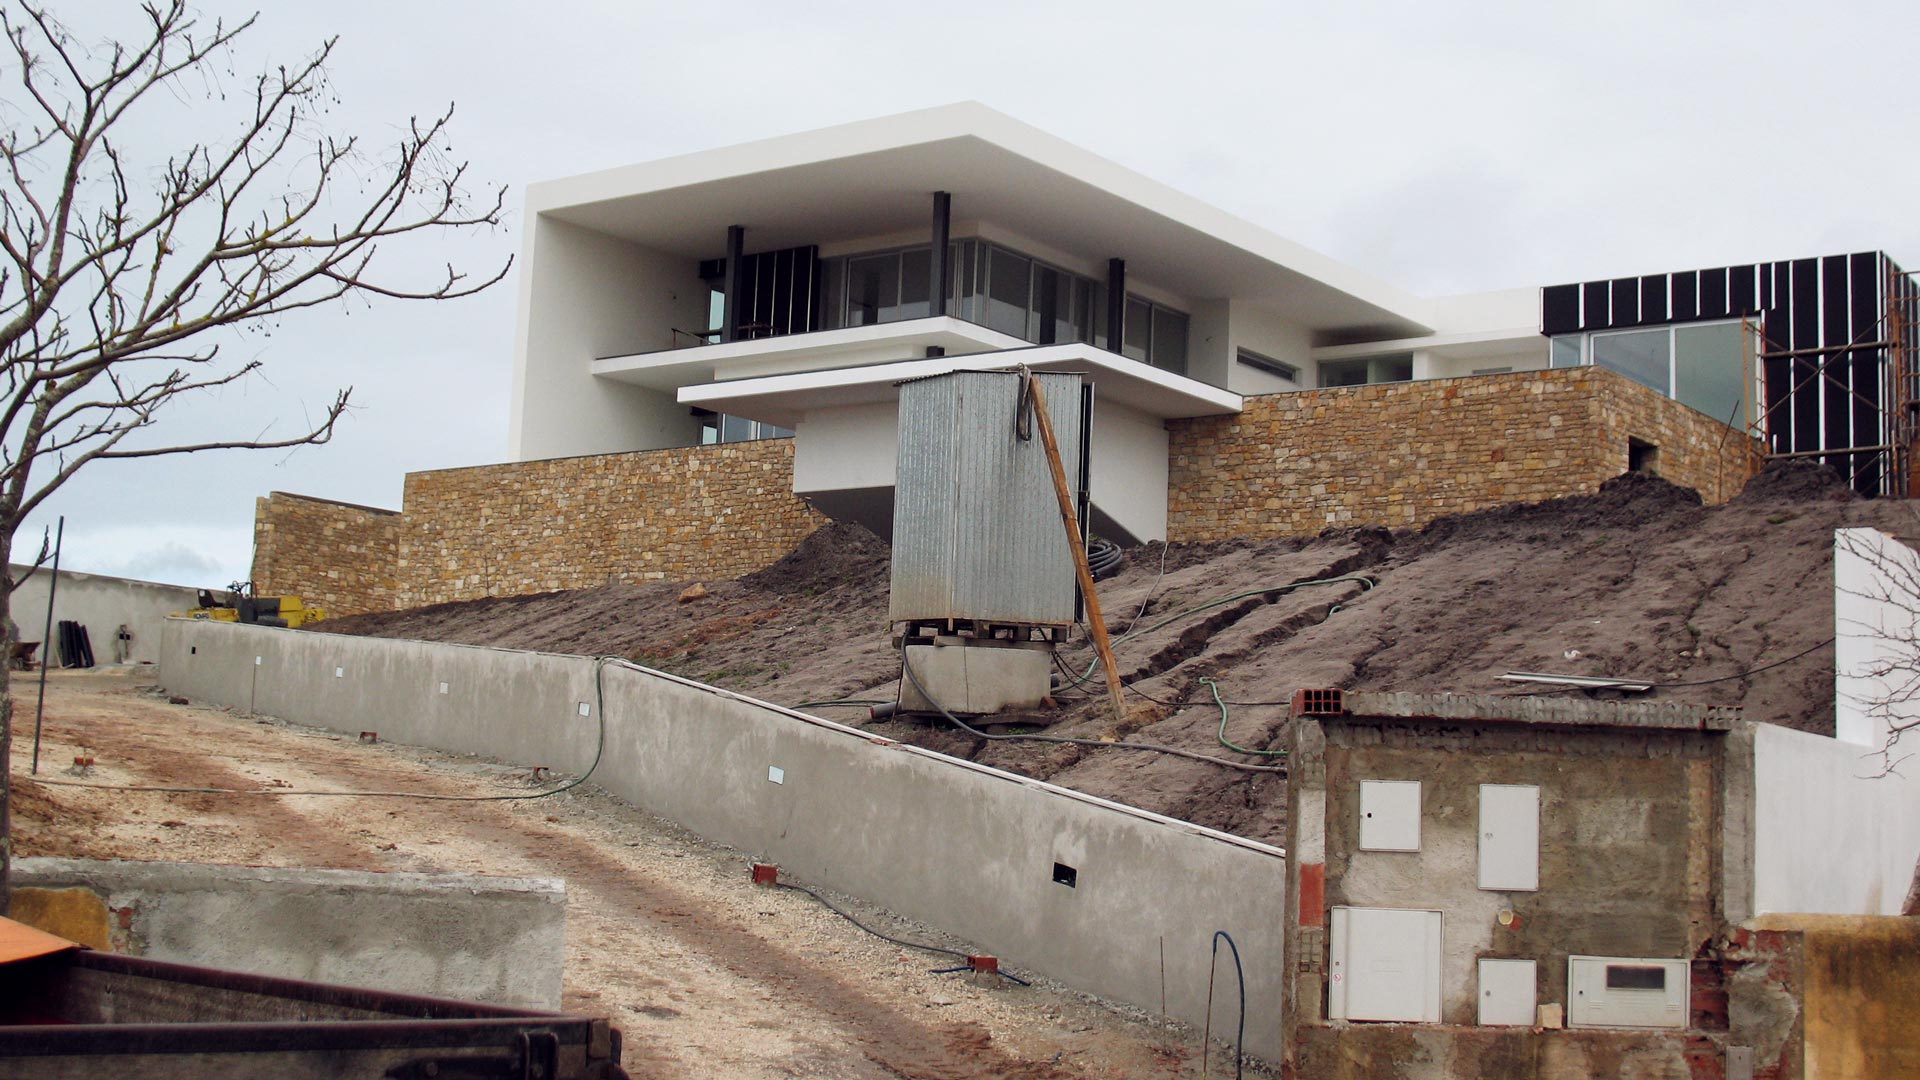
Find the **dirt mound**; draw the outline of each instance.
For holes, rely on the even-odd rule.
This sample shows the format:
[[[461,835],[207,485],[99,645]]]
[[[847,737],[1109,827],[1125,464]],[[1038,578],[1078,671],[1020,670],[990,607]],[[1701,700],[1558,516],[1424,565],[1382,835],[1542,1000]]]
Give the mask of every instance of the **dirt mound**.
[[[1590,494],[1461,514],[1397,536],[1379,528],[1330,530],[1314,537],[1143,546],[1099,589],[1123,677],[1140,709],[1117,723],[1097,674],[1032,714],[996,716],[997,724],[1083,738],[1127,738],[1255,763],[1217,742],[1223,718],[1204,676],[1230,705],[1225,734],[1241,747],[1271,749],[1282,735],[1293,690],[1305,687],[1497,694],[1555,692],[1502,679],[1511,670],[1646,679],[1655,700],[1743,707],[1748,718],[1821,733],[1833,729],[1831,544],[1838,526],[1912,527],[1908,503],[1848,498],[1829,471],[1804,464],[1768,469],[1732,504],[1706,508],[1696,493],[1644,472],[1620,475]],[[868,530],[845,524],[826,527],[767,569],[736,581],[707,581],[708,597],[677,603],[684,582],[629,585],[391,614],[357,632],[565,652],[616,654],[785,705],[851,699],[892,701],[901,669],[887,623],[888,547]],[[867,722],[858,706],[810,705],[811,709],[887,736],[1260,840],[1284,835],[1284,778],[1147,754],[980,740],[946,726],[908,719]],[[1059,658],[1063,670],[1089,671],[1093,654],[1078,633]]]
[[[1525,539],[1537,541],[1559,541],[1571,534],[1610,530],[1634,530],[1656,525],[1672,525],[1688,519],[1703,506],[1700,493],[1646,472],[1627,472],[1606,481],[1595,494],[1568,496],[1536,503],[1512,504],[1435,519],[1417,533],[1420,548],[1471,541]]]
[[[1813,459],[1776,459],[1768,462],[1731,501],[1743,505],[1758,502],[1776,502],[1845,501],[1853,497],[1853,492],[1843,478],[1832,468]]]
[[[845,586],[886,587],[890,566],[890,545],[861,524],[850,522],[833,522],[809,535],[795,550],[768,567],[739,579],[744,585],[779,596],[812,595],[826,589]]]

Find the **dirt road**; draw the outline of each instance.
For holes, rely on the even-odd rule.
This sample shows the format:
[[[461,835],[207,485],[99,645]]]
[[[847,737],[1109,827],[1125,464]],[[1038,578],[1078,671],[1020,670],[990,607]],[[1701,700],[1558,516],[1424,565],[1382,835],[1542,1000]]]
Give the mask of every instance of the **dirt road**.
[[[637,1077],[940,1079],[1004,1077],[1038,1080],[1198,1076],[1194,1033],[1111,1010],[1046,984],[1028,988],[985,977],[929,974],[944,958],[891,946],[859,931],[799,893],[748,886],[746,860],[589,788],[534,801],[458,803],[379,798],[171,795],[39,786],[16,781],[15,830],[20,854],[562,877],[569,888],[565,1008],[610,1016],[625,1035],[626,1067]],[[63,781],[76,754],[97,759],[85,782],[344,791],[527,792],[531,782],[523,769],[382,743],[369,745],[333,733],[168,701],[138,688],[142,674],[59,673],[51,676],[41,774]],[[901,937],[964,946],[865,905],[848,903],[864,919]],[[14,747],[14,776],[24,777],[31,740],[31,721]],[[32,717],[34,687],[18,684],[22,717]]]

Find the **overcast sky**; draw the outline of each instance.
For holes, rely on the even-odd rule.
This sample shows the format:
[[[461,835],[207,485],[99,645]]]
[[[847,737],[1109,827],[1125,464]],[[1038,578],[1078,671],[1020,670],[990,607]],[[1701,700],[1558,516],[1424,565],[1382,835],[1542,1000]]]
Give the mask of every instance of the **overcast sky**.
[[[480,270],[519,250],[521,194],[528,182],[973,98],[1418,294],[1431,295],[1846,251],[1884,249],[1910,267],[1920,263],[1918,110],[1906,58],[1920,28],[1920,4],[1876,4],[1558,4],[990,3],[947,5],[560,2],[437,4],[335,0],[271,6],[235,49],[238,73],[294,60],[338,34],[331,129],[390,144],[407,119],[458,103],[452,145],[471,165],[474,188],[505,184],[513,212],[497,234],[395,255],[425,263],[452,258]],[[187,442],[231,431],[289,433],[349,384],[358,405],[331,445],[297,451],[103,463],[88,469],[26,527],[15,550],[29,552],[55,514],[67,515],[67,567],[213,587],[248,575],[254,498],[276,489],[397,509],[406,472],[504,460],[517,284],[511,279],[478,298],[437,305],[387,303],[318,313],[235,343],[233,355],[263,359],[263,379],[183,408],[170,432]],[[178,114],[142,133],[150,152],[221,134],[195,127],[210,111]],[[89,37],[105,32],[116,2],[55,0],[53,9]],[[198,9],[205,20],[245,18],[253,6],[208,1]]]

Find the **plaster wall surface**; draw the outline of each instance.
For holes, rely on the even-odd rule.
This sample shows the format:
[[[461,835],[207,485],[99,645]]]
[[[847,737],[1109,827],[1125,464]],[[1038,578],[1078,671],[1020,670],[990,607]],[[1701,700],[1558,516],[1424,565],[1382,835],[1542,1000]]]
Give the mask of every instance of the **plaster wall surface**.
[[[14,591],[10,611],[18,626],[21,641],[43,641],[37,657],[59,663],[57,649],[45,642],[49,591],[54,594],[55,643],[60,621],[76,621],[86,626],[98,664],[115,662],[115,636],[121,624],[128,626],[132,636],[129,663],[153,663],[159,660],[162,626],[167,616],[196,606],[196,588],[62,570],[55,588],[51,568],[44,565]],[[16,563],[9,568],[12,578],[18,582],[30,568]]]
[[[1719,839],[1714,772],[1718,737],[1695,733],[1541,730],[1507,725],[1434,727],[1358,721],[1328,725],[1325,755],[1326,904],[1443,911],[1442,1022],[1472,1026],[1477,1018],[1477,960],[1484,957],[1536,960],[1538,1002],[1565,1004],[1568,954],[1688,959],[1718,926],[1714,851]],[[1478,887],[1480,789],[1481,784],[1532,785],[1540,792],[1539,889],[1530,891],[1493,891]],[[1360,784],[1364,780],[1413,780],[1421,783],[1419,851],[1360,850]]]
[[[1308,388],[1316,385],[1316,369],[1311,357],[1312,335],[1307,329],[1277,312],[1243,300],[1234,300],[1229,305],[1229,337],[1226,355],[1231,365],[1227,370],[1226,388],[1240,394],[1260,394]],[[1295,384],[1254,368],[1232,362],[1242,348],[1294,367],[1300,372],[1300,380]]]
[[[508,453],[516,461],[683,446],[697,442],[698,425],[672,394],[594,377],[594,359],[671,348],[674,329],[706,330],[708,293],[693,261],[672,257],[545,215],[534,215],[526,240],[520,337],[517,349]]]
[[[1882,775],[1883,758],[1863,746],[1771,725],[1754,726],[1753,912],[1786,912],[1897,915],[1920,856],[1920,782],[1902,773]]]
[[[77,888],[100,898],[100,911],[116,916],[109,930],[112,951],[162,960],[268,975],[548,1010],[560,1009],[565,948],[565,889],[558,879],[265,868],[185,863],[23,858],[12,864],[15,890],[52,895]]]
[[[1167,1012],[1189,1023],[1203,1020],[1212,933],[1226,929],[1239,943],[1247,984],[1247,1049],[1277,1057],[1281,1015],[1281,913],[1285,897],[1283,852],[1268,846],[875,737],[827,721],[664,674],[625,666],[597,667],[589,658],[169,620],[161,679],[173,693],[345,731],[376,728],[390,740],[581,772],[603,751],[591,781],[645,809],[771,863],[800,880],[859,896],[969,940],[1013,969],[1039,972],[1082,990],[1159,1011],[1163,943]],[[1056,863],[1077,871],[1073,887],[1055,883]]]

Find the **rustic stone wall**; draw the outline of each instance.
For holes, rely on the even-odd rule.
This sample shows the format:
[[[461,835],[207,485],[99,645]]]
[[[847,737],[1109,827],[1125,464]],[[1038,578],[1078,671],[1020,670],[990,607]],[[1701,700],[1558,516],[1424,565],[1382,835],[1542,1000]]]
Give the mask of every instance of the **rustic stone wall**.
[[[759,569],[784,556],[826,520],[792,492],[792,439],[780,439],[619,454],[608,454],[415,473],[407,476],[397,570],[401,582],[396,607],[648,580],[732,578]]]
[[[1736,493],[1757,464],[1749,439],[1719,423],[1609,370],[1578,368],[1285,393],[1247,398],[1242,414],[1170,421],[1169,538],[1181,542],[1312,534],[1332,526],[1372,524],[1413,528],[1444,515],[1591,491],[1628,468],[1630,438],[1656,447],[1651,469],[1717,503]]]
[[[253,578],[261,595],[293,594],[333,616],[394,609],[398,594],[396,574],[401,528],[401,515],[392,511],[279,492],[256,500]]]

